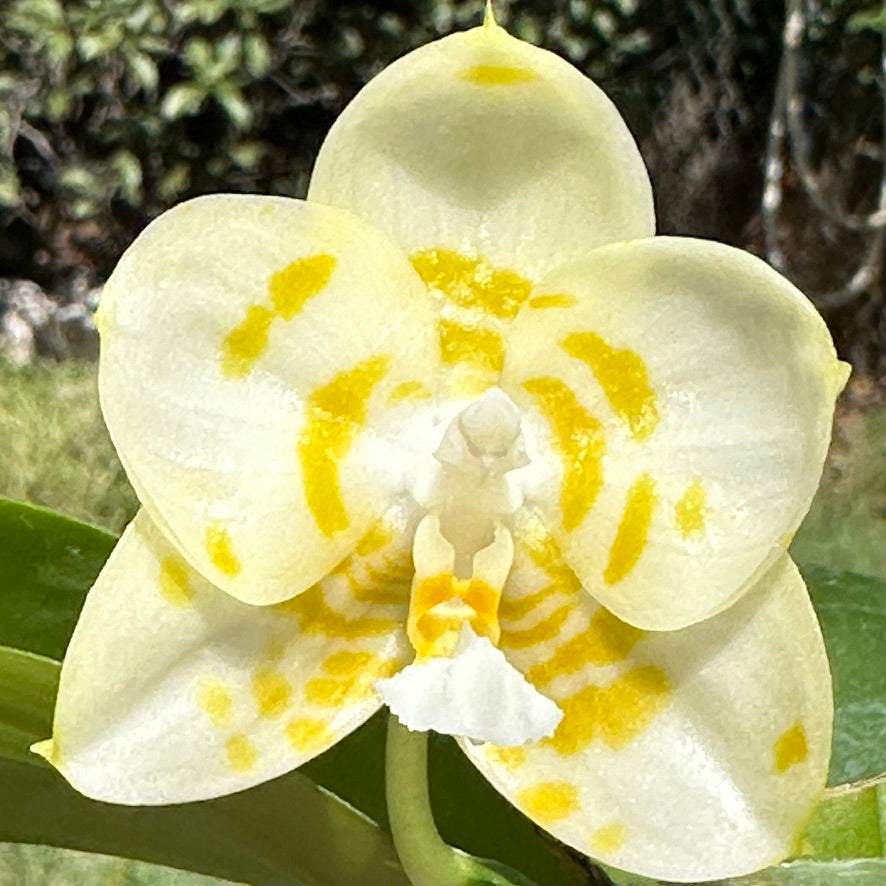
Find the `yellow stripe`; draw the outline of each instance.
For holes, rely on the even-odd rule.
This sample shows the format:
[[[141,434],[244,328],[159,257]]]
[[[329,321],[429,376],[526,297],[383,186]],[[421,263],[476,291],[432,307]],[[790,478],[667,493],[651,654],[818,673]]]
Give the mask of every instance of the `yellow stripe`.
[[[160,573],[159,577],[161,593],[167,601],[178,607],[188,607],[193,603],[194,591],[189,579],[188,567],[183,559],[178,554],[171,554],[163,559],[160,565]]]
[[[559,647],[547,661],[534,665],[526,675],[529,682],[538,687],[546,686],[559,676],[576,672],[588,665],[602,666],[625,659],[633,647],[643,637],[643,631],[623,622],[603,607],[592,615],[589,627]]]
[[[536,592],[517,598],[502,598],[499,609],[499,614],[502,620],[514,622],[520,621],[558,590],[557,584],[552,583]]]
[[[568,782],[558,781],[542,783],[521,790],[516,794],[517,803],[530,817],[546,824],[556,822],[568,817],[578,810],[579,802],[578,790]]]
[[[531,69],[497,65],[476,65],[459,73],[460,79],[473,84],[487,87],[492,86],[510,85],[535,81],[539,76]]]
[[[536,397],[541,411],[551,427],[563,460],[564,468],[561,492],[561,507],[563,514],[563,527],[568,531],[574,530],[582,521],[593,504],[602,484],[602,460],[605,450],[605,439],[601,424],[582,407],[573,391],[558,379],[548,377],[533,379],[524,383],[524,388]]]
[[[545,294],[531,297],[528,302],[529,308],[534,309],[567,308],[572,307],[578,304],[578,299],[574,296],[566,294]]]
[[[289,705],[292,692],[291,686],[287,678],[281,673],[270,670],[263,670],[254,675],[252,682],[252,693],[260,715],[264,717],[273,718],[282,713]]]
[[[342,613],[332,609],[326,604],[322,589],[317,585],[309,590],[289,600],[272,607],[273,611],[286,615],[294,615],[299,617],[302,631],[307,634],[323,634],[327,636],[345,639],[352,639],[395,632],[402,624],[395,619],[360,616],[349,618]]]
[[[336,265],[336,258],[327,254],[320,254],[293,262],[284,269],[273,274],[269,284],[269,293],[272,305],[271,309],[262,305],[248,306],[245,319],[224,338],[222,345],[222,370],[229,378],[242,378],[250,372],[257,361],[267,351],[270,327],[275,317],[290,320],[303,308],[307,301],[325,288]]]
[[[452,303],[460,307],[480,311],[500,319],[514,319],[532,290],[532,282],[513,270],[495,267],[483,257],[470,258],[452,250],[431,248],[414,254],[410,259],[416,271],[427,286],[441,293]]]
[[[700,482],[696,479],[687,488],[675,506],[675,522],[683,537],[688,538],[702,533],[705,529],[706,517],[706,493]]]
[[[650,385],[646,365],[639,355],[627,349],[616,349],[592,332],[571,334],[561,344],[567,353],[589,365],[613,409],[620,418],[626,422],[634,438],[640,441],[647,439],[654,430],[659,420],[656,395]]]
[[[241,563],[234,553],[231,538],[226,528],[218,523],[213,523],[207,528],[205,537],[207,552],[212,563],[219,571],[228,576],[236,576],[241,570]]]
[[[290,320],[303,309],[308,300],[316,295],[325,288],[336,265],[336,258],[327,254],[319,254],[292,263],[282,270],[272,275],[269,288],[272,304],[278,316],[286,320]]]
[[[503,338],[495,331],[475,326],[468,326],[446,320],[439,320],[438,325],[438,334],[441,360],[448,365],[465,364],[498,374],[503,369],[505,352]]]
[[[397,385],[392,389],[388,399],[390,403],[394,404],[406,401],[414,402],[431,398],[432,395],[429,389],[420,381],[407,381]]]
[[[511,648],[527,648],[551,639],[556,636],[571,613],[575,608],[573,604],[567,604],[557,609],[544,619],[539,622],[531,628],[523,630],[503,630],[501,636],[501,645]]]
[[[348,527],[349,523],[339,484],[338,464],[348,453],[356,436],[365,424],[369,399],[374,388],[387,372],[389,361],[387,357],[380,356],[362,362],[353,369],[339,374],[330,383],[314,392],[308,399],[306,425],[299,435],[297,447],[302,466],[306,500],[321,533],[329,537]]]
[[[614,750],[620,749],[643,733],[670,701],[671,691],[669,683],[663,672],[654,666],[644,666],[631,670],[606,687],[589,685],[567,699],[557,701],[564,715],[553,737],[542,742],[564,756],[574,755],[585,749],[593,740],[598,739]]]
[[[625,509],[612,546],[608,564],[604,572],[604,578],[607,583],[614,584],[625,578],[635,566],[646,545],[653,512],[657,502],[657,497],[654,491],[655,483],[649,474],[641,474],[628,491]]]
[[[267,348],[269,332],[274,315],[265,306],[253,305],[248,308],[245,319],[224,338],[222,345],[222,370],[230,378],[241,378],[251,371],[255,363]]]

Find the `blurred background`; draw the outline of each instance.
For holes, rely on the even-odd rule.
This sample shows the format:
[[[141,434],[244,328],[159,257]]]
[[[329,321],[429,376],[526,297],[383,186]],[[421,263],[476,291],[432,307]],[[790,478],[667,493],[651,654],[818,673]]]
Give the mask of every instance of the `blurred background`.
[[[482,0],[386,0],[0,0],[0,494],[41,503],[119,531],[137,506],[101,423],[95,391],[97,341],[91,318],[101,287],[123,249],[152,217],[179,201],[208,191],[238,191],[303,196],[317,149],[333,120],[361,85],[396,57],[429,40],[481,22]],[[884,54],[886,11],[874,0],[496,0],[498,21],[516,35],[559,53],[597,81],[617,104],[639,142],[655,186],[660,232],[716,238],[762,255],[803,289],[820,308],[854,374],[841,405],[824,487],[793,549],[800,562],[886,576],[886,320],[882,270],[886,221],[886,133]]]

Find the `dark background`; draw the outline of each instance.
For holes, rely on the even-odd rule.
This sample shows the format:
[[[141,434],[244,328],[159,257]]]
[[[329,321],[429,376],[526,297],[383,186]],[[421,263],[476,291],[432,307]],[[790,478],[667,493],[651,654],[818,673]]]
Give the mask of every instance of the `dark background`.
[[[33,281],[59,306],[75,301],[106,278],[123,249],[150,218],[183,198],[220,189],[303,196],[314,157],[328,127],[361,85],[394,58],[424,42],[482,21],[482,2],[327,0],[0,0],[0,313],[16,308],[11,293],[22,280]],[[855,364],[855,381],[875,393],[886,381],[886,320],[881,273],[886,192],[883,169],[884,137],[883,34],[886,18],[874,0],[598,0],[496,0],[498,21],[516,35],[558,52],[596,80],[616,102],[639,142],[655,186],[660,232],[713,237],[763,254],[813,298],[830,324],[842,356]]]

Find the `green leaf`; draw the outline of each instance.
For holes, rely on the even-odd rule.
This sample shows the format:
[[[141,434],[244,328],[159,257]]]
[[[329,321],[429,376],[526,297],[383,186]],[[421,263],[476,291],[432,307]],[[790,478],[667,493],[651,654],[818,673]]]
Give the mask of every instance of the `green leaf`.
[[[113,547],[116,538],[100,529],[72,520],[47,510],[0,498],[0,645],[9,646],[57,659],[63,656],[86,594]]]
[[[87,883],[100,886],[113,884],[131,886],[235,886],[232,882],[136,861],[46,846],[7,843],[0,845],[0,883],[39,884],[60,884]]]
[[[28,750],[32,744],[51,735],[52,713],[58,684],[59,664],[53,660],[18,650],[0,646],[0,753],[0,757],[36,764],[38,758]]]
[[[799,842],[798,855],[821,861],[832,861],[846,859],[878,858],[886,864],[884,853],[886,837],[886,785],[881,779],[855,785],[846,785],[828,790],[809,821]]]
[[[829,780],[831,785],[860,781],[886,772],[886,671],[884,666],[883,645],[886,634],[886,581],[850,573],[836,573],[816,567],[804,570],[804,577],[821,624],[833,675],[836,705],[834,741]]]
[[[260,886],[334,886],[366,883],[375,886],[409,886],[389,839],[377,826],[297,772],[247,791],[211,801],[166,807],[124,807],[100,803],[83,798],[47,766],[34,766],[0,759],[0,783],[4,787],[0,808],[0,840],[54,845],[142,860]]]
[[[206,90],[201,86],[194,83],[182,83],[171,87],[164,97],[160,107],[160,114],[168,120],[175,120],[181,117],[195,114],[199,109],[207,95]]]

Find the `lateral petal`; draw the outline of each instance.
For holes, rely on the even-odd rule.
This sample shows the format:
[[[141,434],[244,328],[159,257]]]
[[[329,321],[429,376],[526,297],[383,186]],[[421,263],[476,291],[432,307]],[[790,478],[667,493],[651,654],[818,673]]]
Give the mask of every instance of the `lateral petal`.
[[[566,558],[590,593],[625,621],[650,629],[676,629],[700,620],[730,604],[786,547],[809,506],[819,480],[830,437],[835,400],[849,369],[838,361],[826,325],[805,297],[761,260],[722,244],[692,239],[659,237],[603,247],[546,279],[511,328],[501,388],[524,409],[523,428],[532,465],[523,472],[536,479],[526,498],[540,507]]]
[[[361,220],[343,211],[279,197],[216,196],[196,199],[160,216],[128,249],[105,288],[99,319],[102,336],[99,384],[102,405],[113,440],[142,503],[192,566],[219,588],[246,602],[277,603],[319,581],[346,555],[391,502],[411,464],[408,444],[429,420],[422,417],[438,384],[432,309],[418,277],[395,246]]]

